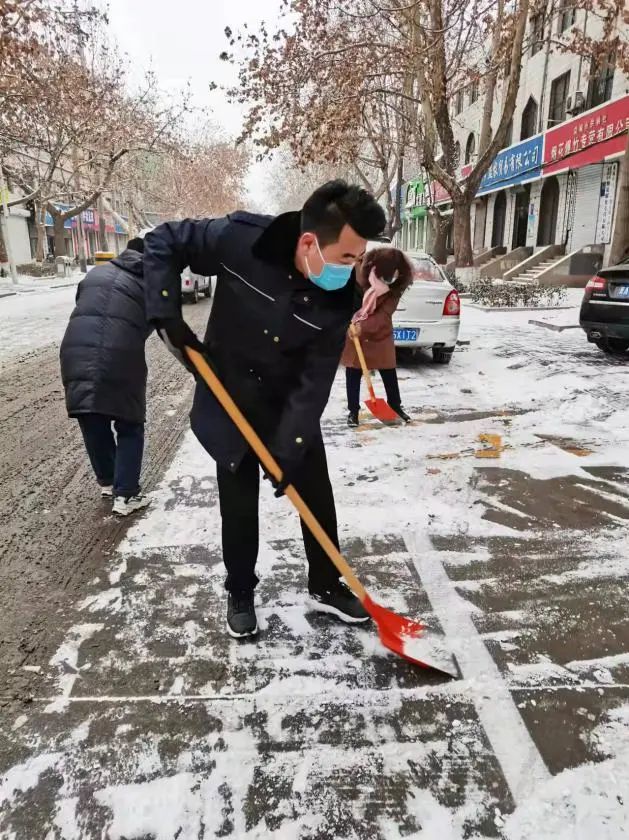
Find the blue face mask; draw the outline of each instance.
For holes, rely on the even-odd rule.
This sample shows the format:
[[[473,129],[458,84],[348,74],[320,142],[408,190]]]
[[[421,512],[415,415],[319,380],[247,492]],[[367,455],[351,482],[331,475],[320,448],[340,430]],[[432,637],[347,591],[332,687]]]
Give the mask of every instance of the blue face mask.
[[[353,270],[353,265],[337,264],[326,262],[322,254],[317,239],[317,248],[323,262],[323,267],[318,275],[313,274],[308,264],[307,258],[305,258],[306,267],[308,268],[308,276],[311,282],[326,291],[334,291],[342,288],[347,285]]]

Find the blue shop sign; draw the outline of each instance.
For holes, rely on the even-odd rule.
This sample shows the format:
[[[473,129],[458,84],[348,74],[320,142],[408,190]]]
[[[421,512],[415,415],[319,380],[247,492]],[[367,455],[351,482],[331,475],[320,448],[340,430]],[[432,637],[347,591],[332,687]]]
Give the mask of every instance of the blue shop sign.
[[[53,219],[51,214],[46,210],[45,217],[45,225],[51,227],[53,226]],[[56,204],[54,205],[59,211],[64,212],[68,209],[70,205],[64,204]],[[67,219],[64,223],[64,229],[72,229],[73,225],[73,219]]]
[[[496,157],[482,180],[478,193],[480,195],[540,177],[543,158],[543,136],[539,135],[502,150]]]

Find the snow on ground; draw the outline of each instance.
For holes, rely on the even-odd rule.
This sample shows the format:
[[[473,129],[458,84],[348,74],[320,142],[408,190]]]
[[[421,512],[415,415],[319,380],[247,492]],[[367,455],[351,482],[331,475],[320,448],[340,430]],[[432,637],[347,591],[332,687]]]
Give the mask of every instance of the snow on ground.
[[[0,298],[0,362],[5,361],[12,357],[53,344],[60,343],[74,305],[76,293],[76,285],[59,288],[45,289],[34,291],[21,291],[14,295]]]
[[[620,840],[629,830],[626,783],[629,766],[629,666],[628,605],[629,433],[626,403],[628,366],[589,347],[581,330],[555,332],[528,324],[531,313],[490,313],[466,311],[461,346],[448,368],[425,361],[400,367],[403,400],[416,421],[408,427],[382,427],[365,415],[358,431],[345,427],[343,375],[339,373],[324,420],[344,553],[376,600],[443,633],[463,676],[452,682],[397,659],[381,647],[373,628],[343,626],[304,610],[305,577],[298,521],[288,502],[262,490],[258,606],[262,635],[254,642],[236,643],[225,637],[218,505],[213,464],[189,432],[154,498],[153,506],[135,525],[68,622],[67,639],[48,665],[41,694],[6,734],[16,753],[0,782],[0,836],[27,838],[30,812],[52,837],[165,838],[435,838],[442,840],[477,837]],[[479,434],[499,434],[505,448],[497,460],[476,458]]]

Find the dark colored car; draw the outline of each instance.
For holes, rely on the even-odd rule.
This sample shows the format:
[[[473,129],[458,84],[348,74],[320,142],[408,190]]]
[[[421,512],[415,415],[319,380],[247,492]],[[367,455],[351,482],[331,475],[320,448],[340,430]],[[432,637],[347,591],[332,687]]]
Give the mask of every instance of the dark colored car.
[[[586,333],[589,342],[595,343],[602,351],[611,354],[624,354],[629,347],[629,258],[625,258],[620,264],[600,270],[597,275],[588,282],[580,311],[580,324]]]

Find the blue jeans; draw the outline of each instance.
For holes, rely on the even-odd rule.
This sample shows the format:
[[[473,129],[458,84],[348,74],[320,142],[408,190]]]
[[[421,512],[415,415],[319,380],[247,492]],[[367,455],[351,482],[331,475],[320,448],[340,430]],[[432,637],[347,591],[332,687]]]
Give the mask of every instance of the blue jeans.
[[[82,432],[85,445],[90,461],[98,482],[102,486],[113,486],[114,495],[127,498],[137,495],[140,491],[140,475],[142,463],[144,443],[144,425],[115,419],[99,414],[82,414],[77,417]],[[116,433],[115,438],[112,428],[112,423]]]

